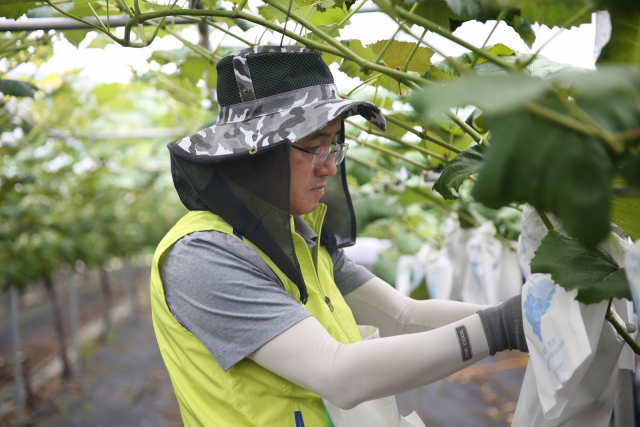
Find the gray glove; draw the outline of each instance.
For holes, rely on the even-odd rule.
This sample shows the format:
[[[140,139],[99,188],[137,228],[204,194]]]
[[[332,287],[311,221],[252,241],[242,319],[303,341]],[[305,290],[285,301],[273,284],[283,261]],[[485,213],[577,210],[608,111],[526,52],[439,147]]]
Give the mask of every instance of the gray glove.
[[[521,295],[517,295],[505,301],[497,306],[478,311],[488,343],[491,356],[497,352],[505,350],[512,350],[516,349],[528,353],[528,349],[524,333],[522,315]]]

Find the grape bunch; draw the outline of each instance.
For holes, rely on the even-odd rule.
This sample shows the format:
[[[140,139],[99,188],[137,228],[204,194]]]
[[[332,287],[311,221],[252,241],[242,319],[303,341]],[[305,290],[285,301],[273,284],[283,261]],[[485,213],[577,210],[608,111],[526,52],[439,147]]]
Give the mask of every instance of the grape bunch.
[[[526,299],[523,305],[526,317],[532,327],[534,333],[540,340],[542,343],[541,328],[541,317],[545,314],[548,309],[556,291],[554,283],[550,280],[544,278],[538,282],[534,281],[528,290]]]

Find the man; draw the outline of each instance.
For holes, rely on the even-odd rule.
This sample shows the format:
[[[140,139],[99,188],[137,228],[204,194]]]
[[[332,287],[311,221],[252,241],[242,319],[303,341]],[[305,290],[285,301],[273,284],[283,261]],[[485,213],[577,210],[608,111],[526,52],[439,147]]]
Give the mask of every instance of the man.
[[[398,293],[395,289],[346,258],[341,248],[355,244],[355,222],[342,161],[347,148],[342,120],[357,113],[384,130],[385,121],[378,107],[367,102],[340,99],[330,72],[319,53],[299,47],[258,46],[229,55],[218,62],[218,100],[221,107],[217,125],[169,144],[175,186],[184,204],[191,210],[167,235],[157,248],[152,273],[152,302],[154,326],[161,352],[171,377],[185,425],[228,426],[330,426],[321,398],[347,410],[361,403],[416,388],[446,376],[504,348],[526,350],[519,297],[493,308],[447,301],[414,301]],[[380,329],[382,339],[363,341],[356,324],[372,325]]]

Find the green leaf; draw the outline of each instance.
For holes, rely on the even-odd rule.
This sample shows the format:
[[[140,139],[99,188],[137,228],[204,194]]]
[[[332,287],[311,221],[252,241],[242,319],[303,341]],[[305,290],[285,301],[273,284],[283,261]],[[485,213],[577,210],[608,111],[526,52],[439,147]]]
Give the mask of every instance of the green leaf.
[[[189,56],[186,60],[182,65],[180,69],[181,75],[185,77],[195,84],[202,78],[205,71],[211,72],[212,69],[217,78],[217,73],[215,73],[215,65],[206,59],[200,56]]]
[[[611,203],[611,221],[628,233],[632,240],[637,241],[640,236],[640,199],[613,199]]]
[[[531,262],[531,273],[537,273],[550,274],[555,282],[567,290],[577,289],[578,293],[575,299],[585,304],[591,304],[614,298],[625,298],[630,300],[631,296],[624,269],[619,267],[611,257],[598,249],[588,250],[575,239],[564,236],[552,229],[542,241]]]
[[[624,13],[611,13],[612,34],[608,44],[604,47],[598,60],[598,63],[624,63],[640,65],[640,12],[633,12],[627,11]]]
[[[0,6],[0,17],[2,17],[16,20],[35,7],[35,2],[25,2],[27,3],[12,4]]]
[[[0,93],[11,96],[22,97],[34,97],[35,93],[38,89],[36,86],[28,82],[21,81],[15,80],[4,79],[0,79]]]
[[[514,13],[514,11],[510,11],[505,17],[504,20],[508,25],[512,27],[530,49],[533,45],[536,39],[536,36],[530,22],[525,19],[519,14]]]
[[[472,191],[472,197],[491,208],[498,208],[512,202],[525,203],[553,212],[562,220],[567,232],[589,247],[595,247],[609,232],[609,202],[611,195],[612,163],[608,153],[600,141],[544,119],[523,109],[519,109],[497,114],[490,114],[485,111],[487,126],[492,133],[491,146],[486,155],[485,164]],[[539,102],[552,110],[559,111],[563,109],[554,97]]]
[[[450,19],[455,17],[455,16],[447,4],[446,0],[418,0],[419,5],[414,13],[417,15],[429,20],[446,29],[450,29]],[[415,1],[406,1],[405,5],[408,10],[412,7]]]
[[[520,73],[504,75],[475,75],[441,85],[428,86],[422,91],[415,91],[410,98],[410,103],[422,116],[427,121],[439,114],[447,111],[451,108],[473,105],[487,112],[492,111],[508,111],[530,101],[542,96],[547,90],[547,85],[542,81]]]
[[[581,0],[569,2],[559,2],[555,0],[527,0],[520,3],[521,16],[528,21],[532,23],[536,22],[541,25],[545,25],[551,29],[555,26],[560,27],[565,24],[586,6],[592,3],[590,0]],[[591,10],[586,10],[571,26],[578,26],[582,24],[591,22]]]
[[[66,39],[73,45],[77,48],[78,48],[80,43],[84,40],[89,30],[67,30],[63,32],[63,33]]]
[[[317,25],[316,27],[321,31],[325,33],[329,34],[334,37],[339,37],[341,32],[337,28],[337,24],[332,24],[330,25]],[[316,41],[323,42],[324,40],[323,38],[312,31],[306,36],[309,38]]]
[[[461,76],[460,71],[447,60],[443,60],[433,64],[427,77],[440,80],[450,80]],[[473,52],[468,52],[453,58],[463,65],[470,65],[474,63],[476,64],[474,70],[477,69],[480,64],[488,63],[486,59],[482,57],[476,60],[477,54]],[[501,56],[504,59],[515,56],[516,51],[504,44],[498,43],[498,44],[484,48],[489,52],[495,55]],[[501,71],[505,71],[500,67],[494,66]]]
[[[382,59],[388,67],[402,70],[416,46],[416,43],[393,40],[383,56]],[[430,59],[435,52],[425,47],[419,47],[414,55],[408,68],[408,71],[415,71],[421,74],[425,73],[431,65]],[[377,57],[387,44],[389,40],[381,40],[371,45],[372,51]]]
[[[484,163],[485,153],[486,149],[483,146],[475,145],[458,154],[455,158],[448,163],[434,184],[433,189],[442,195],[444,198],[449,200],[457,198],[450,189],[454,189],[458,193],[461,184],[472,175],[479,172]]]
[[[314,4],[305,5],[303,1],[294,0],[291,9],[291,13],[293,13],[303,17],[308,20],[314,17],[315,14],[318,9]],[[283,25],[286,20],[286,12],[282,12],[271,5],[267,5],[259,8],[260,14],[266,19],[274,19]],[[289,6],[289,0],[274,0],[287,10]],[[260,11],[265,10],[269,13],[264,14]]]
[[[622,172],[624,177],[628,184],[635,186],[640,188],[640,154],[632,157],[628,160]]]
[[[312,24],[316,25],[329,25],[336,24],[342,21],[346,16],[346,14],[342,8],[333,7],[323,11],[319,11],[309,20]],[[347,20],[340,28],[344,28],[344,26],[348,24]]]
[[[105,36],[99,35],[95,37],[87,47],[88,48],[102,49],[108,45],[113,44],[113,40]]]
[[[501,10],[490,2],[485,0],[447,0],[447,3],[454,14],[459,17],[481,21],[485,21],[496,17]]]

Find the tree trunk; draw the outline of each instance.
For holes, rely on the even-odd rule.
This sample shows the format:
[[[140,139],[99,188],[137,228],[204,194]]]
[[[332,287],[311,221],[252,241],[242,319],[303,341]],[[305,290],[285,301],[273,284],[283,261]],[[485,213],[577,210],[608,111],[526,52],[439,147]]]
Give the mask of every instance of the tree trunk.
[[[100,280],[101,288],[103,296],[103,314],[104,318],[105,326],[104,332],[101,338],[102,342],[106,343],[107,339],[112,327],[111,320],[112,296],[108,273],[102,266],[100,269]]]
[[[54,325],[59,342],[59,350],[63,365],[63,379],[68,380],[71,378],[72,372],[66,351],[66,343],[62,313],[56,291],[50,275],[44,275],[43,279],[45,288],[50,301],[54,320]]]
[[[31,384],[31,376],[30,367],[27,360],[29,359],[25,358],[22,363],[22,373],[26,398],[26,405],[28,409],[32,412],[36,409],[36,403],[35,396]]]

